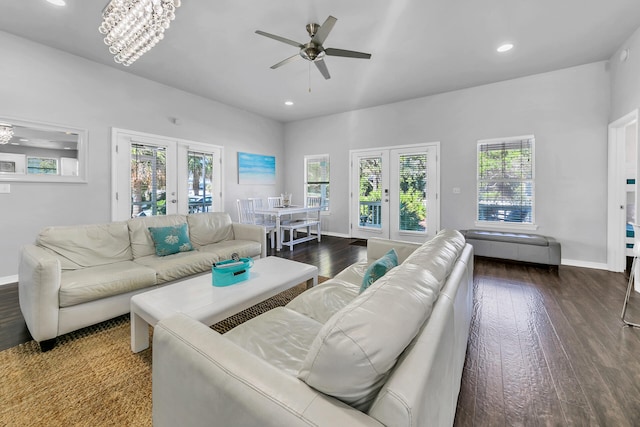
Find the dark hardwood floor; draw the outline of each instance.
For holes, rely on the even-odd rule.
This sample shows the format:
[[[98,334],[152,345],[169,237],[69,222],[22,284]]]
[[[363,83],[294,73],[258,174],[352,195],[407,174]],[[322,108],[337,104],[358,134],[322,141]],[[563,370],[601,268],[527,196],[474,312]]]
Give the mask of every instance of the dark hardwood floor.
[[[563,426],[567,425],[622,426],[640,426],[640,329],[623,328],[619,317],[627,281],[624,274],[598,270],[561,266],[554,272],[543,267],[476,258],[474,278],[474,311],[456,418],[455,426]],[[311,242],[295,246],[295,250],[268,253],[318,266],[320,275],[331,277],[352,263],[366,256],[366,247],[351,243],[355,240],[323,236],[322,243]],[[0,286],[0,349],[8,348],[30,339],[18,306],[17,285]],[[640,321],[640,299],[637,294],[632,297],[629,315]]]

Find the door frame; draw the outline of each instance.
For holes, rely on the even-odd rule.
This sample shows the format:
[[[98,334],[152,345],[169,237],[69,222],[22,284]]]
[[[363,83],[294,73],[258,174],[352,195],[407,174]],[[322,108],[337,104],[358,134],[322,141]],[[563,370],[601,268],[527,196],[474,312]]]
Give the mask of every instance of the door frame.
[[[626,135],[626,128],[636,122],[636,141],[638,141],[638,108],[622,117],[608,124],[608,197],[607,222],[608,226],[607,237],[607,262],[608,270],[615,272],[623,272],[626,267],[626,247],[625,243],[626,205],[625,151]],[[638,202],[638,159],[636,159],[636,215],[640,215],[637,208]]]
[[[434,192],[433,203],[428,207],[429,211],[433,216],[434,225],[432,227],[434,236],[440,229],[440,188],[441,184],[440,173],[440,141],[432,142],[412,144],[408,144],[361,149],[349,150],[349,160],[350,164],[349,179],[349,237],[353,237],[356,223],[354,227],[354,217],[355,213],[354,208],[354,179],[355,173],[354,169],[356,166],[353,162],[354,155],[368,153],[373,155],[377,152],[386,152],[386,159],[389,164],[392,158],[392,152],[397,152],[419,148],[435,148],[435,172],[431,171],[429,175],[435,175],[435,183],[428,182],[429,187]],[[427,234],[416,237],[416,232],[399,232],[403,240],[412,241],[424,241],[424,237],[428,236],[432,236],[430,228],[427,228]],[[387,238],[380,229],[380,231],[371,231],[371,237],[378,237]],[[390,217],[387,233],[390,237],[393,233],[391,229]],[[387,185],[392,184],[390,175],[386,180]],[[388,208],[391,202],[386,202],[385,204]]]
[[[130,155],[125,156],[119,153],[118,142],[120,138],[128,138],[137,142],[162,145],[173,146],[176,160],[175,168],[176,182],[170,184],[177,187],[173,190],[177,201],[176,208],[178,214],[188,214],[188,194],[185,186],[178,184],[183,179],[187,182],[188,172],[186,167],[179,159],[186,158],[188,151],[207,152],[219,152],[219,161],[216,161],[218,173],[214,172],[214,187],[211,192],[213,199],[214,211],[223,211],[224,203],[223,191],[224,167],[222,160],[224,156],[224,147],[212,144],[123,129],[117,128],[111,128],[111,221],[116,221],[129,219],[130,179]],[[118,193],[126,186],[128,194],[123,195]],[[119,201],[127,201],[126,214],[124,205]],[[170,185],[167,181],[167,194],[170,190]]]

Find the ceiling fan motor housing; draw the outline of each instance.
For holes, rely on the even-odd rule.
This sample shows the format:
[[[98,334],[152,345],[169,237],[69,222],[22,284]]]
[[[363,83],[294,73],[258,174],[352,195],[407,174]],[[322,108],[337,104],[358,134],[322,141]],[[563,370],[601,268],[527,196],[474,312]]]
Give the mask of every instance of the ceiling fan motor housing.
[[[322,46],[315,45],[313,42],[308,42],[300,51],[300,56],[305,59],[311,61],[320,60],[325,56],[325,52]]]

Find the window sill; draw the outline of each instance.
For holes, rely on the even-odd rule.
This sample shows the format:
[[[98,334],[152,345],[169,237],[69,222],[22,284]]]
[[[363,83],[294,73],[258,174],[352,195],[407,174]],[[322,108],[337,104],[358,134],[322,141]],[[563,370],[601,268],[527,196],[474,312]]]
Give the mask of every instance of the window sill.
[[[476,221],[475,222],[475,226],[480,228],[492,230],[509,231],[533,231],[537,230],[539,226],[535,224],[522,224],[502,222]]]

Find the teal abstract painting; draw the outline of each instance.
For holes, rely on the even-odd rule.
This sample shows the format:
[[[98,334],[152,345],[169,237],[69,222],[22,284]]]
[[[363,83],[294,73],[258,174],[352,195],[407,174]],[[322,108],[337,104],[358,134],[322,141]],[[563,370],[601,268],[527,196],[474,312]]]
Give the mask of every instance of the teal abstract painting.
[[[238,152],[238,184],[251,184],[272,185],[276,183],[275,156],[260,155],[248,153]]]

